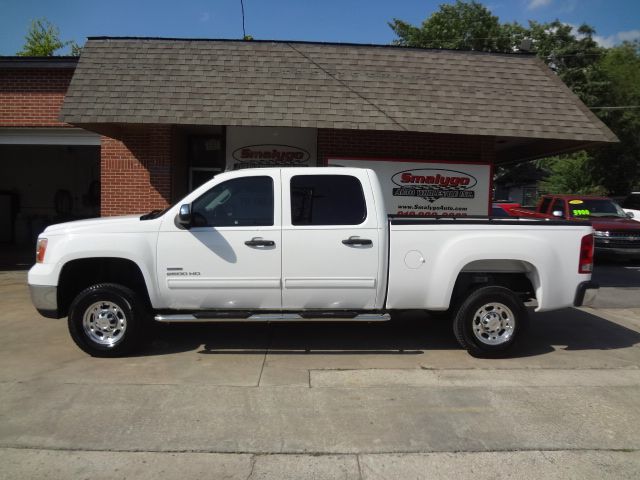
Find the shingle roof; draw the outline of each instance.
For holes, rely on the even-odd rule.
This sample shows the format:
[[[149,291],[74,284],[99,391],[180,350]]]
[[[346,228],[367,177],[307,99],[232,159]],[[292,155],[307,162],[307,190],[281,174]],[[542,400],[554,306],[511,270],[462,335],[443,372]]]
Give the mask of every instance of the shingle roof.
[[[390,130],[557,139],[591,142],[609,142],[617,139],[542,62],[533,56],[403,48],[399,47],[295,42],[118,38],[91,38],[86,43],[62,108],[61,119],[71,124],[133,123],[301,127]]]

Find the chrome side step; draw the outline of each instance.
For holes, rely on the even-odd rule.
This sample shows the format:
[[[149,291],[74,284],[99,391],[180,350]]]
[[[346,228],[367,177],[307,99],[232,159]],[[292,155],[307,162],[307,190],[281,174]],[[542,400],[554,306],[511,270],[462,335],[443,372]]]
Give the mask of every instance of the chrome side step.
[[[391,317],[388,313],[380,314],[366,313],[348,317],[342,317],[338,315],[335,317],[324,316],[314,317],[308,317],[295,313],[266,313],[262,314],[253,314],[247,317],[239,316],[235,317],[223,315],[210,315],[212,316],[193,314],[159,314],[154,317],[155,321],[166,323],[213,323],[236,322],[263,322],[267,323],[274,322],[382,322],[389,321]]]

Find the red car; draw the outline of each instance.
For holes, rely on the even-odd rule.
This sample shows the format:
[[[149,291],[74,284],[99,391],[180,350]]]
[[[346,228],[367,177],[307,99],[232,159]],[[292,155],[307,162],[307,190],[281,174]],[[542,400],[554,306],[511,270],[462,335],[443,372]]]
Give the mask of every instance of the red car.
[[[631,219],[617,203],[607,197],[578,195],[544,195],[539,199],[535,211],[522,208],[511,209],[509,213],[514,216],[544,218],[551,219],[555,218],[571,220],[587,220],[591,222],[595,232],[595,249],[597,253],[628,258],[640,258],[640,223]]]

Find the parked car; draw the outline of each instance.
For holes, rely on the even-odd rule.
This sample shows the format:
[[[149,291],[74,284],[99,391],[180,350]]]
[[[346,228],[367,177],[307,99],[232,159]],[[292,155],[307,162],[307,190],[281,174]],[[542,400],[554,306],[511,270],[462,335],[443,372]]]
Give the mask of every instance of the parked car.
[[[625,212],[633,214],[633,219],[640,222],[640,192],[631,192],[623,201],[622,199],[621,205]]]
[[[373,169],[324,167],[247,169],[219,174],[173,207],[145,215],[79,221],[47,227],[38,240],[36,265],[30,270],[28,279],[34,305],[42,315],[57,318],[68,316],[68,327],[74,341],[83,351],[96,356],[118,356],[132,351],[148,332],[148,322],[360,321],[365,322],[389,320],[392,310],[452,311],[454,332],[460,344],[474,355],[495,355],[511,347],[528,322],[523,301],[536,297],[538,312],[582,304],[586,293],[592,289],[593,231],[588,222],[541,222],[504,219],[387,217],[381,186]]]
[[[640,223],[632,220],[629,215],[615,202],[609,198],[600,196],[564,195],[544,195],[539,200],[534,210],[520,208],[511,210],[513,216],[554,219],[560,218],[575,221],[589,220],[595,231],[595,251],[597,255],[618,257],[626,259],[640,258]]]
[[[521,205],[519,203],[507,202],[493,202],[490,216],[500,218],[509,217],[511,216],[510,211],[515,208],[520,208]]]

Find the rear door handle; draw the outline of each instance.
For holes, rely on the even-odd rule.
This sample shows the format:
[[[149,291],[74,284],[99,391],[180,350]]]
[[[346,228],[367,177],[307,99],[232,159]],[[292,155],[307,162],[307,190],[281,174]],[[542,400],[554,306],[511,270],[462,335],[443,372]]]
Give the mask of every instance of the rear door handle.
[[[250,240],[244,241],[245,245],[252,247],[268,247],[275,246],[275,242],[271,240],[265,240],[260,237],[255,237]]]
[[[346,245],[372,245],[372,240],[368,239],[363,239],[356,236],[352,236],[347,239],[342,240],[342,243]]]

